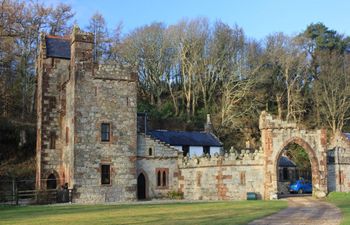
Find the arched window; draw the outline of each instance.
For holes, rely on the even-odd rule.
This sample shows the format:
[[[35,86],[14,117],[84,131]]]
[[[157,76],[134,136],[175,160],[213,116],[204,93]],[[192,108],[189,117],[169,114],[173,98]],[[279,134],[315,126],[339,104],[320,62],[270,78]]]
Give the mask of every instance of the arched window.
[[[54,174],[50,174],[47,179],[47,189],[56,189],[57,185],[57,181],[55,176]]]
[[[152,148],[149,148],[149,156],[152,156],[153,154]]]
[[[162,172],[158,171],[157,176],[157,186],[161,186],[161,173]]]
[[[168,188],[168,180],[169,168],[156,168],[157,183],[157,187],[162,189],[163,188]]]
[[[167,172],[163,171],[162,183],[162,187],[163,185],[164,187],[168,185],[166,185],[167,176],[166,178],[166,173]]]
[[[55,149],[56,147],[56,135],[54,131],[52,131],[50,132],[49,143],[50,149]]]

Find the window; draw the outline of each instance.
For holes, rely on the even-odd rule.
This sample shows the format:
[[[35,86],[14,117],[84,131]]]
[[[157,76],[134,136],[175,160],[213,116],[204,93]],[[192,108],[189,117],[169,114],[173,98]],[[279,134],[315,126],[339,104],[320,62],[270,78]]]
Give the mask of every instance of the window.
[[[162,172],[158,171],[157,176],[157,185],[158,187],[161,186],[161,173]]]
[[[339,183],[340,185],[344,184],[344,175],[343,171],[339,171]]]
[[[101,184],[110,184],[110,165],[101,165]]]
[[[104,142],[109,142],[110,140],[110,124],[108,123],[102,123],[101,126],[101,141]]]
[[[49,142],[50,140],[49,146],[50,144],[50,149],[55,149],[56,145],[56,137],[55,132],[51,132],[50,135],[50,139]]]
[[[246,183],[246,178],[244,170],[243,172],[240,172],[240,183],[241,185],[245,185]]]
[[[210,156],[210,146],[203,146],[203,153],[205,154],[209,154]]]
[[[51,110],[55,108],[56,106],[56,98],[54,97],[49,97],[49,107]]]
[[[150,157],[151,155],[152,157],[153,153],[152,148],[149,148],[149,153],[148,151]]]
[[[168,175],[169,169],[167,168],[156,168],[157,182],[157,187],[160,188],[167,188],[168,186]]]
[[[189,146],[182,146],[183,156],[187,156],[189,152]]]
[[[47,182],[47,189],[56,189],[57,187],[57,182],[56,178],[54,174],[50,174],[48,177]]]
[[[167,176],[165,171],[163,171],[162,178],[162,185],[163,187],[167,186]]]
[[[69,142],[69,129],[70,128],[66,127],[66,135],[65,133],[66,144],[70,143]]]
[[[335,156],[334,152],[336,151],[332,150],[329,150],[327,154],[327,163],[330,164],[334,164],[335,162],[335,157],[333,156]]]

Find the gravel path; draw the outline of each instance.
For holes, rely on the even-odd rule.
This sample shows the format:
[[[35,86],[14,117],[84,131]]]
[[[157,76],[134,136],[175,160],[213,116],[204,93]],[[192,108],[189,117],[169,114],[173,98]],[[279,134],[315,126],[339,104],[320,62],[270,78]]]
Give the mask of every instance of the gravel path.
[[[284,209],[277,213],[261,219],[253,221],[249,225],[304,225],[336,225],[340,224],[341,218],[341,211],[335,206],[329,203],[322,201],[314,199],[311,197],[290,197],[292,198],[287,198],[288,202],[288,208]]]

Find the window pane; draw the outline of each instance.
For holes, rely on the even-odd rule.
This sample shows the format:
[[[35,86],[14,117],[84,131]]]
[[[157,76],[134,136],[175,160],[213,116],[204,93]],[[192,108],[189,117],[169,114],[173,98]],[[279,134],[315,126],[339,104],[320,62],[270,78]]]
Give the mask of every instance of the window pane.
[[[54,132],[51,132],[50,135],[50,149],[55,149],[56,144],[55,140],[56,142],[56,136]]]
[[[102,123],[101,126],[101,141],[109,141],[110,139],[110,124],[108,123]]]
[[[110,184],[110,165],[102,165],[101,168],[101,184]]]
[[[161,186],[161,173],[162,172],[158,171],[157,176],[157,186]]]
[[[163,181],[162,186],[166,186],[166,180],[167,180],[166,176],[166,172],[164,170],[163,173]]]
[[[109,124],[110,123],[102,123],[101,130],[102,128],[102,132],[106,133],[107,132],[108,134],[109,130],[109,127],[110,129]]]

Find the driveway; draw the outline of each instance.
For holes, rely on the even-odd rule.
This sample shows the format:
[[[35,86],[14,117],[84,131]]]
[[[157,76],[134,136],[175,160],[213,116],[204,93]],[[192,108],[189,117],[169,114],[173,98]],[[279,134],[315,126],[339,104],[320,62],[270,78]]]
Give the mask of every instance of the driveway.
[[[313,224],[318,225],[339,225],[342,217],[340,210],[332,204],[322,201],[314,199],[310,197],[295,197],[285,198],[288,202],[288,208],[284,209],[277,213],[261,219],[253,221],[248,225],[301,225],[305,224],[309,225]]]

